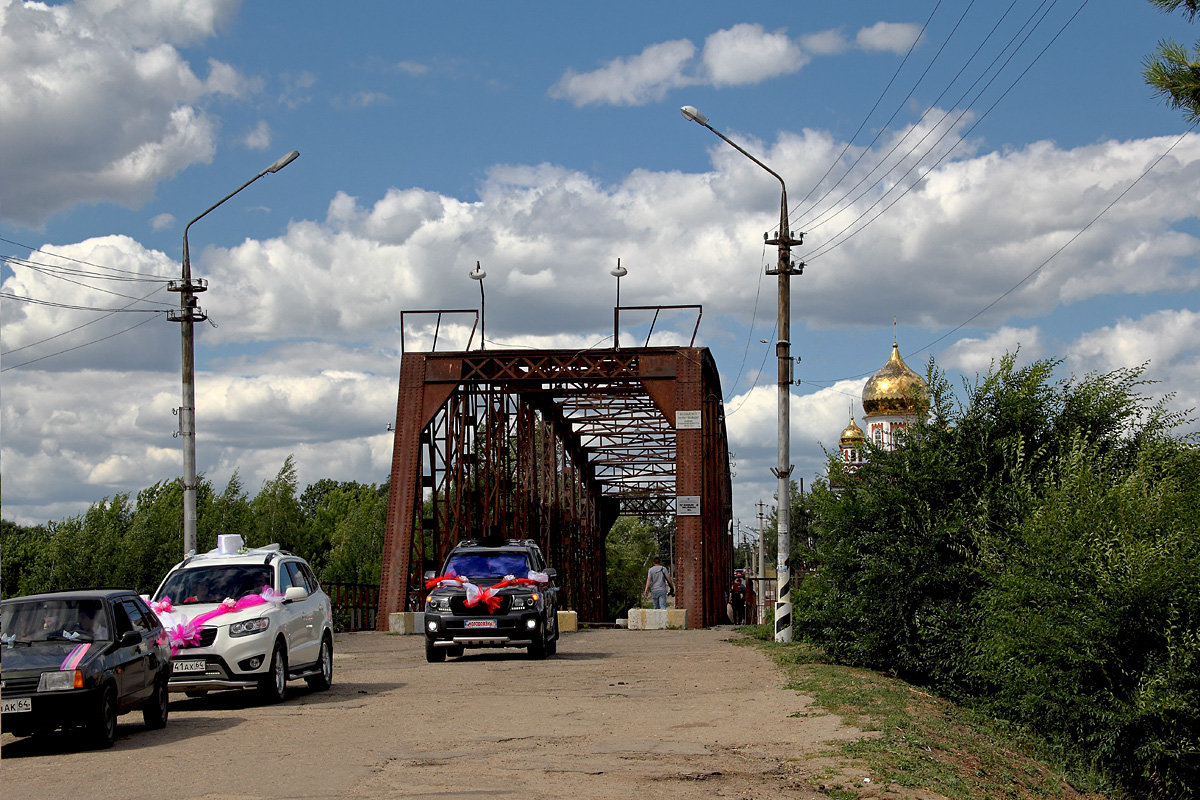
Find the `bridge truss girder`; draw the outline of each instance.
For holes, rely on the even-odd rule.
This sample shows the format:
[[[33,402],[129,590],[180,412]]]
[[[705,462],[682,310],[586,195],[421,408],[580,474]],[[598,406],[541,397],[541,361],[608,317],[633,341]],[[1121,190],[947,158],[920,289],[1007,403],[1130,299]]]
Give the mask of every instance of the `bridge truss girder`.
[[[582,622],[603,620],[606,605],[605,534],[619,515],[676,514],[675,574],[678,607],[687,608],[689,627],[706,627],[724,619],[723,587],[732,565],[730,470],[719,376],[707,348],[656,347],[583,351],[529,351],[407,352],[402,356],[380,594],[379,627],[386,631],[390,612],[421,608],[424,570],[437,570],[457,540],[482,537],[490,528],[506,538],[533,538],[556,569],[565,607],[577,610]],[[678,411],[690,412],[690,424],[675,426]]]

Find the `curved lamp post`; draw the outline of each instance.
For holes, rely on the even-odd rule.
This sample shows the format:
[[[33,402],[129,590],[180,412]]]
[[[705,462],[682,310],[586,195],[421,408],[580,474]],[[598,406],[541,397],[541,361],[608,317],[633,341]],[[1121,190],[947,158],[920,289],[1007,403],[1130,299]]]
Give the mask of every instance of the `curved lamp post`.
[[[487,275],[486,271],[482,270],[478,260],[475,270],[469,273],[470,278],[479,282],[481,297],[480,330],[481,338],[480,349],[485,351],[486,347],[485,341],[486,323],[486,302],[483,282]]]
[[[778,276],[778,340],[776,344],[778,368],[778,428],[777,435],[778,465],[771,470],[778,480],[777,580],[775,616],[775,642],[788,642],[792,640],[790,585],[790,475],[793,468],[790,462],[790,388],[792,380],[790,348],[790,276],[803,273],[791,262],[791,246],[802,244],[803,234],[793,240],[789,227],[786,186],[781,176],[708,123],[708,119],[693,106],[685,106],[680,109],[684,118],[703,126],[776,178],[781,186],[780,219],[779,228],[774,239],[764,238],[765,243],[778,246],[777,268],[766,273]]]
[[[192,225],[264,175],[277,172],[299,157],[299,151],[292,150],[193,219],[184,227],[182,251],[182,280],[168,283],[168,290],[180,292],[180,306],[178,314],[168,313],[168,320],[181,322],[182,354],[182,405],[179,410],[180,424],[179,434],[183,439],[184,455],[183,504],[183,549],[185,557],[196,549],[196,491],[197,487],[195,441],[194,324],[208,318],[194,295],[207,290],[207,282],[202,279],[192,281],[191,272],[188,231]]]
[[[616,267],[609,271],[616,279],[616,304],[614,308],[614,349],[619,349],[619,319],[620,297],[620,279],[628,273],[628,270],[621,266],[621,259],[618,258]]]

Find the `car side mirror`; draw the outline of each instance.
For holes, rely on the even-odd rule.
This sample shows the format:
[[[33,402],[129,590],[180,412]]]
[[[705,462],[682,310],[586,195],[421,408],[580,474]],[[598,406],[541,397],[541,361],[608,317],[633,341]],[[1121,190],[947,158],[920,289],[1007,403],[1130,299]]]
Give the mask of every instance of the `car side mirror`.
[[[288,602],[301,601],[307,599],[309,595],[307,590],[305,588],[297,586],[292,586],[287,588],[284,595],[284,603]]]
[[[117,644],[121,647],[129,647],[139,645],[142,641],[142,637],[140,633],[133,630],[123,632]]]
[[[427,570],[424,574],[424,580],[428,581],[432,579],[437,576],[433,570]]]
[[[548,577],[552,579],[556,577],[557,573],[554,568],[546,568],[545,573]]]

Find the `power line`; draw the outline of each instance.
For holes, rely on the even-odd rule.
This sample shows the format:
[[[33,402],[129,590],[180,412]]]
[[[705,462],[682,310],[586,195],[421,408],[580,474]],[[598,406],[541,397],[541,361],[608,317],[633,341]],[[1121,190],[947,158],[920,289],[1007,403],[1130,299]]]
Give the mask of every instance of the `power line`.
[[[69,348],[14,365],[2,368],[0,372],[4,372],[15,369],[53,357],[86,347],[99,342],[107,340],[134,329],[151,321],[154,318],[147,318],[129,327],[106,336]]]
[[[924,121],[958,80],[995,34],[999,27],[1009,15],[1017,0],[1014,0],[1000,17],[972,54],[954,76],[946,85],[921,116],[891,147],[867,173],[828,207],[809,222],[800,226],[810,231],[823,224],[822,220],[837,212],[842,202],[876,173]],[[956,23],[954,28],[917,82],[904,100],[897,107],[892,115],[868,145],[863,150],[838,181],[822,198],[827,197],[851,172],[881,137],[887,128],[931,68],[954,33],[958,29],[970,8],[969,6]],[[928,135],[912,146],[896,161],[896,165],[887,169],[875,182],[851,201],[851,205],[874,188],[881,184],[891,170],[900,165],[917,150]],[[1011,46],[1012,42],[1029,23],[1028,19],[1001,50],[1001,54]],[[999,57],[998,55],[980,76],[986,75]],[[948,111],[941,116],[943,120],[950,115]],[[960,95],[958,102],[962,101],[967,92]],[[978,79],[971,85],[978,85]],[[1042,0],[1043,5],[1047,0]]]
[[[153,280],[164,280],[160,277],[149,273],[143,273],[107,266],[36,248],[26,244],[2,237],[0,237],[0,241],[9,244],[26,249],[30,251],[70,261],[99,269],[117,273],[122,273],[127,275],[138,276]]]
[[[946,331],[928,343],[907,353],[908,357],[928,350],[964,327],[995,306],[1046,267],[1049,263],[1074,242],[1119,202],[1194,130],[1198,127],[1200,123],[1194,123],[1187,129],[1165,150],[1154,159],[1141,174],[1115,197],[1084,226],[1016,283],[962,322]],[[852,380],[871,374],[869,371],[852,376],[830,380],[810,380],[806,382],[827,385],[843,380]]]
[[[898,76],[924,35],[927,28],[941,4],[941,0],[938,0],[918,35],[914,40],[892,76],[879,95],[874,104],[864,117],[855,131],[847,140],[839,154],[835,158],[822,176],[815,183],[798,205],[803,205],[820,186],[838,164],[869,120]],[[842,177],[807,209],[802,212],[797,210],[789,214],[789,222],[794,221],[793,218],[809,212],[814,208],[840,184]],[[897,109],[909,98],[916,87],[916,83]],[[885,129],[897,112],[893,112],[892,117],[881,126],[881,130]],[[857,158],[843,176],[849,173],[858,162]]]
[[[802,256],[805,261],[810,261],[840,246],[863,230],[885,213],[926,177],[934,169],[954,152],[958,147],[1007,95],[1056,41],[1089,1],[1084,0],[1077,9],[1033,59],[988,108],[978,117],[946,152],[940,156],[894,199],[859,227],[842,238],[838,239],[865,217],[894,191],[912,171],[920,166],[919,160],[909,167],[897,180],[895,184],[836,234],[829,242]],[[951,123],[926,153],[931,152],[955,127]],[[999,70],[976,95],[976,101],[999,75]],[[969,111],[969,106],[961,111],[955,120],[955,124]],[[1005,62],[1007,64],[1021,47],[1017,47]],[[922,140],[928,137],[936,129],[931,129]],[[1025,38],[1032,34],[1032,28]]]
[[[71,329],[62,332],[1,353],[2,356],[7,356],[20,351],[64,336],[101,321],[126,308],[116,310]],[[149,294],[135,301],[138,302],[145,299],[162,290],[163,287],[159,287]]]

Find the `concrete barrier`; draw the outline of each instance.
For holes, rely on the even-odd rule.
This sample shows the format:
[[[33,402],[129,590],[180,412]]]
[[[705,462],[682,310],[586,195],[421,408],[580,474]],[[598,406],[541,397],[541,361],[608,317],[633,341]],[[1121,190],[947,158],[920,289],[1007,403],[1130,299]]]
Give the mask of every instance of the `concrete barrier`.
[[[672,628],[686,628],[686,609],[645,609],[638,608],[629,610],[627,617],[629,630],[648,630]]]
[[[424,621],[424,612],[393,612],[388,615],[389,633],[409,635],[423,633]]]
[[[577,611],[557,611],[557,625],[560,633],[575,632],[578,630],[578,616]]]

